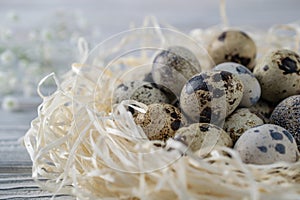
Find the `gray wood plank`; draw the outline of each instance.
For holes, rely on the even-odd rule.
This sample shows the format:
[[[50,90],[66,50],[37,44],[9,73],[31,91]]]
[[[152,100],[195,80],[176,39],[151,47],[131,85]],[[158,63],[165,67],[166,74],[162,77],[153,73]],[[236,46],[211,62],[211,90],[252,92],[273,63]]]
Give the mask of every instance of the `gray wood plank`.
[[[0,127],[0,172],[6,168],[12,166],[31,166],[31,163],[29,155],[27,152],[26,148],[22,145],[21,140],[21,139],[25,134],[29,126],[10,127],[6,126],[5,127],[1,126]]]
[[[31,176],[32,168],[32,163],[25,147],[23,146],[21,141],[23,136],[25,135],[30,126],[31,120],[36,117],[36,111],[18,112],[8,112],[0,109],[0,200],[18,200],[25,199],[32,200],[30,199],[47,200],[52,198],[52,196],[56,200],[72,200],[76,198],[69,196],[65,194],[58,194],[53,196],[53,193],[46,191],[42,190],[34,181]]]
[[[34,181],[31,176],[31,175],[30,171],[29,173],[21,172],[14,173],[10,172],[1,172],[0,175],[0,200],[9,199],[49,199],[53,197],[53,193],[46,191],[42,190]],[[56,194],[54,199],[75,199],[75,197],[60,193]],[[42,181],[44,180],[39,180]]]

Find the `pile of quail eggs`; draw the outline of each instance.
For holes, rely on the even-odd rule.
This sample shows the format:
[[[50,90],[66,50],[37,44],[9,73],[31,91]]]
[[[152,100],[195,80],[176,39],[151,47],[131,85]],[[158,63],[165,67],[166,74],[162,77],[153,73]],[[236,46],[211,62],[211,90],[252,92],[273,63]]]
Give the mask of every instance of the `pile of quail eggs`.
[[[208,53],[216,65],[211,70],[202,72],[200,62],[189,49],[179,46],[171,46],[157,54],[153,60],[151,73],[146,75],[144,80],[125,82],[116,87],[114,92],[113,103],[119,103],[124,100],[130,99],[138,101],[148,105],[148,109],[143,113],[129,108],[137,125],[141,127],[150,140],[160,140],[165,141],[172,138],[183,143],[193,152],[199,151],[207,140],[213,140],[213,146],[225,146],[233,148],[239,153],[243,162],[253,164],[269,164],[280,161],[295,162],[299,160],[300,140],[300,58],[297,53],[286,49],[277,49],[265,54],[259,62],[255,59],[257,52],[255,42],[247,33],[239,30],[227,30],[216,36],[210,43],[207,49]]]

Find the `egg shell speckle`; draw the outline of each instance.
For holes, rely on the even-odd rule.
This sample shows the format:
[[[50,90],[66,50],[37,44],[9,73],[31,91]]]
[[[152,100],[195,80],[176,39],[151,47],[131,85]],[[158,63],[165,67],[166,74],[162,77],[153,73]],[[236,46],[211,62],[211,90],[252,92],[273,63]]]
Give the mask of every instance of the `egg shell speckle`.
[[[147,136],[150,140],[160,140],[165,141],[169,138],[174,136],[175,133],[178,129],[186,124],[186,121],[179,109],[169,104],[160,104],[156,103],[158,104],[153,104],[149,105],[147,110],[146,113],[139,113],[135,119],[135,123],[140,126],[144,131]]]
[[[255,67],[253,72],[256,77],[261,85],[262,93],[262,98],[270,102],[277,103],[287,97],[294,95],[300,94],[300,58],[298,54],[290,50],[280,49],[267,53]]]
[[[256,53],[256,46],[254,42],[250,36],[244,32],[239,30],[228,30],[221,33],[214,38],[211,42],[208,47],[208,51],[213,60],[214,60],[215,64],[219,64],[225,62],[232,62],[239,63],[245,66],[251,70],[253,69],[255,63]]]
[[[206,123],[194,123],[187,127],[183,127],[179,129],[176,133],[174,137],[175,140],[180,141],[186,145],[194,152],[199,150],[201,148],[213,148],[215,145],[222,146],[232,147],[232,141],[228,133],[227,134],[224,130],[217,126],[212,124]]]
[[[176,103],[177,98],[176,97],[169,89],[163,86],[153,83],[142,81],[129,81],[131,82],[126,82],[119,85],[114,92],[113,104],[114,103],[119,103],[123,100],[127,100],[129,99],[138,101],[147,105],[155,103],[168,103],[172,104]]]
[[[154,59],[152,67],[152,77],[155,83],[163,85],[170,89],[173,93],[179,96],[183,86],[189,78],[198,73],[202,71],[198,60],[195,55],[191,51],[184,47],[178,46],[172,46],[165,50],[161,51]]]
[[[223,129],[229,134],[233,141],[235,143],[242,134],[249,129],[254,127],[260,125],[264,124],[264,121],[259,117],[248,109],[246,108],[242,108],[235,110],[228,118],[227,116]]]
[[[292,162],[296,162],[299,158],[299,154],[295,140],[291,134],[285,129],[279,126],[272,124],[265,124],[250,129],[243,133],[236,143],[234,149],[238,151],[243,161],[243,162],[253,164],[271,164],[280,161]]]
[[[235,108],[239,105],[243,95],[244,87],[240,79],[235,75],[229,72],[223,71],[208,71],[196,75],[189,80],[183,88],[181,93],[180,100],[180,106],[183,111],[188,118],[193,122],[200,122],[211,123],[217,125],[222,126],[224,120],[229,114],[233,112]]]
[[[242,99],[239,106],[244,107],[249,107],[257,103],[261,95],[261,90],[260,85],[258,81],[250,70],[244,66],[240,64],[231,62],[227,62],[219,64],[215,68],[214,66],[214,70],[218,70],[227,71],[237,75],[241,80],[243,82],[244,88],[243,98]]]
[[[273,123],[282,127],[286,129],[292,134],[295,139],[298,146],[299,151],[300,149],[300,95],[295,95],[285,99],[277,105],[271,115],[270,119],[271,123]]]

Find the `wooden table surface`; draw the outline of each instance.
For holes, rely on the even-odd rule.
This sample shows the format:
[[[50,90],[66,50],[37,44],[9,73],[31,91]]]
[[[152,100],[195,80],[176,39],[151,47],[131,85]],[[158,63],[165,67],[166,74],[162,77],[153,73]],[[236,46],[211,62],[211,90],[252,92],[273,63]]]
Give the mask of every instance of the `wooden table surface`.
[[[9,199],[49,199],[54,195],[49,192],[42,191],[32,179],[31,176],[31,169],[32,163],[26,149],[22,144],[22,138],[30,126],[30,121],[36,117],[37,115],[36,109],[34,109],[21,112],[11,112],[0,110],[0,180],[0,200]],[[55,197],[55,199],[76,199],[73,197],[69,197],[65,195],[61,194]]]
[[[156,16],[160,20],[167,22],[180,29],[187,30],[199,27],[206,27],[220,23],[218,0],[208,1],[190,0],[192,1],[176,1],[162,0],[140,1],[136,0],[130,1],[121,1],[123,0],[111,1],[107,0],[101,1],[92,0],[88,1],[72,0],[74,1],[62,0],[43,1],[33,0],[28,1],[8,0],[2,0],[0,3],[0,20],[6,11],[14,10],[22,14],[24,18],[22,26],[34,26],[35,23],[40,23],[39,19],[58,8],[81,10],[83,15],[89,19],[91,23],[98,25],[106,36],[113,33],[126,29],[131,21],[141,23],[143,17],[149,14]],[[36,107],[24,112],[11,112],[0,110],[0,200],[5,199],[50,199],[53,195],[46,191],[41,191],[31,178],[31,162],[26,150],[21,144],[21,139],[29,128],[31,120],[37,116]],[[264,0],[266,1],[254,0],[241,1],[235,0],[228,0],[228,17],[233,25],[246,25],[262,27],[268,27],[274,24],[291,22],[300,19],[300,1],[296,0],[289,0],[285,1],[275,0]],[[67,197],[62,195],[54,198],[57,199],[75,199],[72,197]]]

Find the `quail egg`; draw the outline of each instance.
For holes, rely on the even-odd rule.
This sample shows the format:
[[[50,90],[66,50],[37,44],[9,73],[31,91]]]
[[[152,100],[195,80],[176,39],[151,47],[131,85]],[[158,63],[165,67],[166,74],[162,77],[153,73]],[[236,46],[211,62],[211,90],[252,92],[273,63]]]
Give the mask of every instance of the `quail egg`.
[[[269,119],[271,114],[274,109],[274,105],[262,99],[260,99],[256,104],[250,107],[249,106],[249,110],[257,115],[263,119],[265,123],[269,123],[270,122]]]
[[[200,64],[195,55],[191,51],[184,47],[178,46],[172,46],[167,49],[160,52],[154,59],[152,67],[152,77],[155,83],[163,85],[170,89],[174,93],[179,96],[182,88],[188,79],[189,79],[194,75],[200,72],[201,70]]]
[[[224,130],[217,126],[212,124],[206,123],[194,123],[187,127],[183,127],[178,130],[175,134],[174,139],[183,143],[188,146],[189,149],[194,152],[197,151],[201,148],[208,148],[212,149],[215,145],[222,146],[232,147],[232,141],[228,133],[227,134]]]
[[[147,82],[137,81],[128,81],[130,82],[125,82],[121,84],[116,87],[113,94],[113,98],[112,102],[113,104],[118,103],[122,102],[121,101],[130,99],[132,92],[137,88],[141,86]]]
[[[237,75],[241,80],[243,82],[244,88],[243,98],[242,99],[239,106],[244,107],[249,107],[255,104],[256,104],[260,97],[261,93],[261,89],[258,81],[249,69],[242,65],[237,63],[230,62],[226,62],[218,65],[214,68],[214,70],[218,70],[227,71]]]
[[[255,114],[250,111],[249,109],[245,108],[241,108],[236,110],[230,115],[230,116],[226,118],[225,122],[224,127],[223,129],[229,134],[233,141],[235,143],[240,136],[247,130],[253,127],[264,124],[263,120]]]
[[[243,162],[253,164],[271,164],[278,161],[295,162],[299,159],[299,154],[295,140],[291,134],[285,129],[279,126],[272,124],[265,124],[250,129],[243,133],[236,143],[234,148],[240,155]]]
[[[282,127],[286,129],[292,134],[295,139],[298,146],[299,151],[300,149],[300,95],[295,95],[289,97],[285,99],[277,105],[271,115],[270,119],[271,123],[273,123]]]
[[[171,104],[176,103],[177,98],[176,97],[169,89],[161,85],[155,84],[157,83],[152,83],[141,81],[131,81],[120,84],[114,92],[113,104],[114,103],[119,103],[123,100],[127,100],[130,99],[135,100],[148,105],[154,103],[169,103]]]
[[[258,80],[261,86],[262,92],[262,98],[270,102],[277,103],[285,98],[293,95],[300,94],[300,58],[298,54],[290,50],[284,49],[280,49],[271,52],[265,55],[259,63],[255,66],[254,70],[254,74]]]
[[[192,77],[186,84],[183,88],[181,93],[180,100],[180,106],[185,115],[193,122],[202,122],[211,123],[217,125],[222,126],[224,121],[225,117],[232,113],[239,104],[242,98],[244,90],[243,84],[239,78],[235,75],[229,72],[223,71],[209,71],[207,72],[203,72]]]
[[[254,42],[250,36],[244,32],[239,30],[227,30],[218,35],[212,41],[208,46],[208,51],[213,60],[214,60],[215,64],[219,64],[225,62],[232,62],[239,63],[243,65],[252,70],[254,66],[256,55],[256,46]]]
[[[150,104],[147,109],[146,113],[140,113],[136,116],[135,121],[136,124],[140,126],[144,131],[147,136],[150,140],[160,140],[165,141],[169,138],[174,136],[175,133],[178,129],[186,124],[186,122],[184,118],[179,109],[169,104],[161,104],[158,103],[154,104]]]

